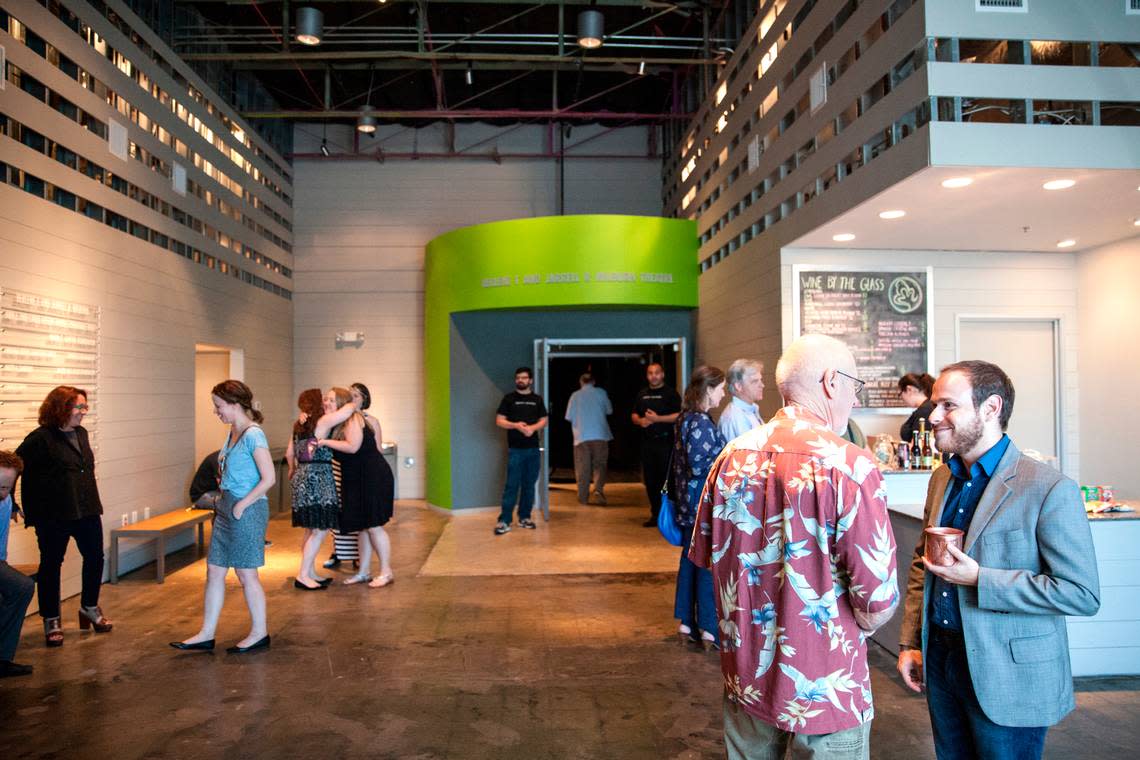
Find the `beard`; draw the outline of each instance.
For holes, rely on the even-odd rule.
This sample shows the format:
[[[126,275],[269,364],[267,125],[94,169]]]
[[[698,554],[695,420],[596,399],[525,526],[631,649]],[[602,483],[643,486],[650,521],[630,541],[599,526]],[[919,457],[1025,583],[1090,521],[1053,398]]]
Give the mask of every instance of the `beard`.
[[[946,453],[961,455],[970,451],[977,445],[984,435],[984,427],[980,415],[976,415],[968,425],[955,427],[950,430],[948,439],[943,443],[938,443],[940,450]],[[934,437],[937,443],[937,436]]]
[[[516,382],[515,384],[517,391],[523,391],[527,390],[530,386],[529,382],[524,383]]]

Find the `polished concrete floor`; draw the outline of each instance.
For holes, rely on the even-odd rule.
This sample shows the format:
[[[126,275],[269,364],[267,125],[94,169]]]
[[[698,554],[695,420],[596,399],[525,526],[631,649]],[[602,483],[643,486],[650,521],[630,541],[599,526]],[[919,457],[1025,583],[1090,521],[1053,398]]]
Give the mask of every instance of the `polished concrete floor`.
[[[17,660],[35,665],[33,676],[0,681],[0,757],[162,758],[721,758],[719,666],[713,657],[675,645],[671,615],[673,574],[662,570],[677,553],[639,523],[647,516],[643,492],[634,485],[615,484],[609,507],[578,507],[566,486],[554,490],[551,521],[533,532],[517,529],[502,537],[491,536],[494,513],[451,518],[413,502],[400,502],[392,535],[396,583],[384,589],[339,586],[314,594],[293,590],[298,535],[283,514],[271,522],[268,563],[262,574],[268,595],[273,646],[269,651],[244,655],[178,653],[166,645],[195,631],[199,622],[204,565],[191,548],[170,557],[166,584],[156,585],[149,565],[104,588],[102,604],[117,626],[111,635],[81,634],[75,626],[76,598],[64,603],[66,646],[45,650],[37,617],[28,619]],[[1047,758],[1135,757],[1140,744],[1140,678],[1081,681],[1077,711],[1049,733]],[[924,701],[903,690],[888,653],[872,650],[877,717],[873,729],[873,757],[910,760],[933,757]],[[238,585],[232,580],[219,632],[220,648],[243,637],[247,621]],[[586,572],[581,556],[595,556],[601,572]],[[623,570],[620,553],[631,557]]]

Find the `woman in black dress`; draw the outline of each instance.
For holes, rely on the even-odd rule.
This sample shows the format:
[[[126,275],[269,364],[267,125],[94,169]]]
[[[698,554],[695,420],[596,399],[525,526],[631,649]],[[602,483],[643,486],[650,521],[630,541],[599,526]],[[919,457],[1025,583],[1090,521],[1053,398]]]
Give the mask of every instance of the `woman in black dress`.
[[[103,511],[94,473],[95,461],[86,430],[81,423],[89,408],[86,390],[60,385],[50,392],[39,409],[39,427],[27,436],[15,452],[24,462],[22,497],[26,525],[35,529],[41,560],[36,577],[40,615],[43,619],[46,644],[50,647],[63,646],[63,635],[60,614],[60,583],[61,569],[69,542],[73,537],[82,557],[82,587],[78,621],[81,629],[93,628],[98,633],[111,632],[112,626],[98,605],[104,565],[103,527],[101,517]]]
[[[348,420],[334,428],[329,437],[318,439],[318,445],[330,447],[341,466],[341,502],[340,529],[345,532],[362,531],[362,538],[366,536],[381,561],[381,574],[368,583],[373,588],[390,585],[394,579],[390,564],[390,540],[383,527],[392,517],[394,478],[390,468],[379,452],[374,433],[359,413],[354,412]],[[337,387],[333,389],[339,410],[352,401],[351,391]]]

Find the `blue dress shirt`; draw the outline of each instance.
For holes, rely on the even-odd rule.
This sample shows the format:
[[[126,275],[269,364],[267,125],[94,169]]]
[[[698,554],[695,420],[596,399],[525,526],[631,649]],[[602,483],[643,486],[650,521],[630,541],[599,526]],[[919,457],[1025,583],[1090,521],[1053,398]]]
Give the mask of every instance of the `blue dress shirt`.
[[[948,463],[952,475],[940,525],[961,530],[968,533],[971,522],[982,495],[1010,442],[1009,436],[1003,434],[1002,438],[975,462],[968,472],[962,459],[957,455],[952,455]],[[962,622],[956,585],[934,576],[929,614],[931,623],[940,627],[962,632]]]
[[[718,428],[726,441],[730,441],[743,434],[764,424],[758,412],[758,406],[732,396],[730,402],[721,414],[718,424]]]

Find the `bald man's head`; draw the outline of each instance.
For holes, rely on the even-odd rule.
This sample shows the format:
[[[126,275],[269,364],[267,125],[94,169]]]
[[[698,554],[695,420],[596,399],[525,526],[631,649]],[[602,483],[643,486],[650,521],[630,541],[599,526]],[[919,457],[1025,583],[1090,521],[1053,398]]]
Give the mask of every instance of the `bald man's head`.
[[[815,396],[819,394],[819,385],[827,369],[835,369],[854,373],[855,363],[851,352],[841,341],[826,335],[811,334],[802,336],[789,345],[779,360],[775,372],[778,389],[786,402],[799,401],[805,396]]]

